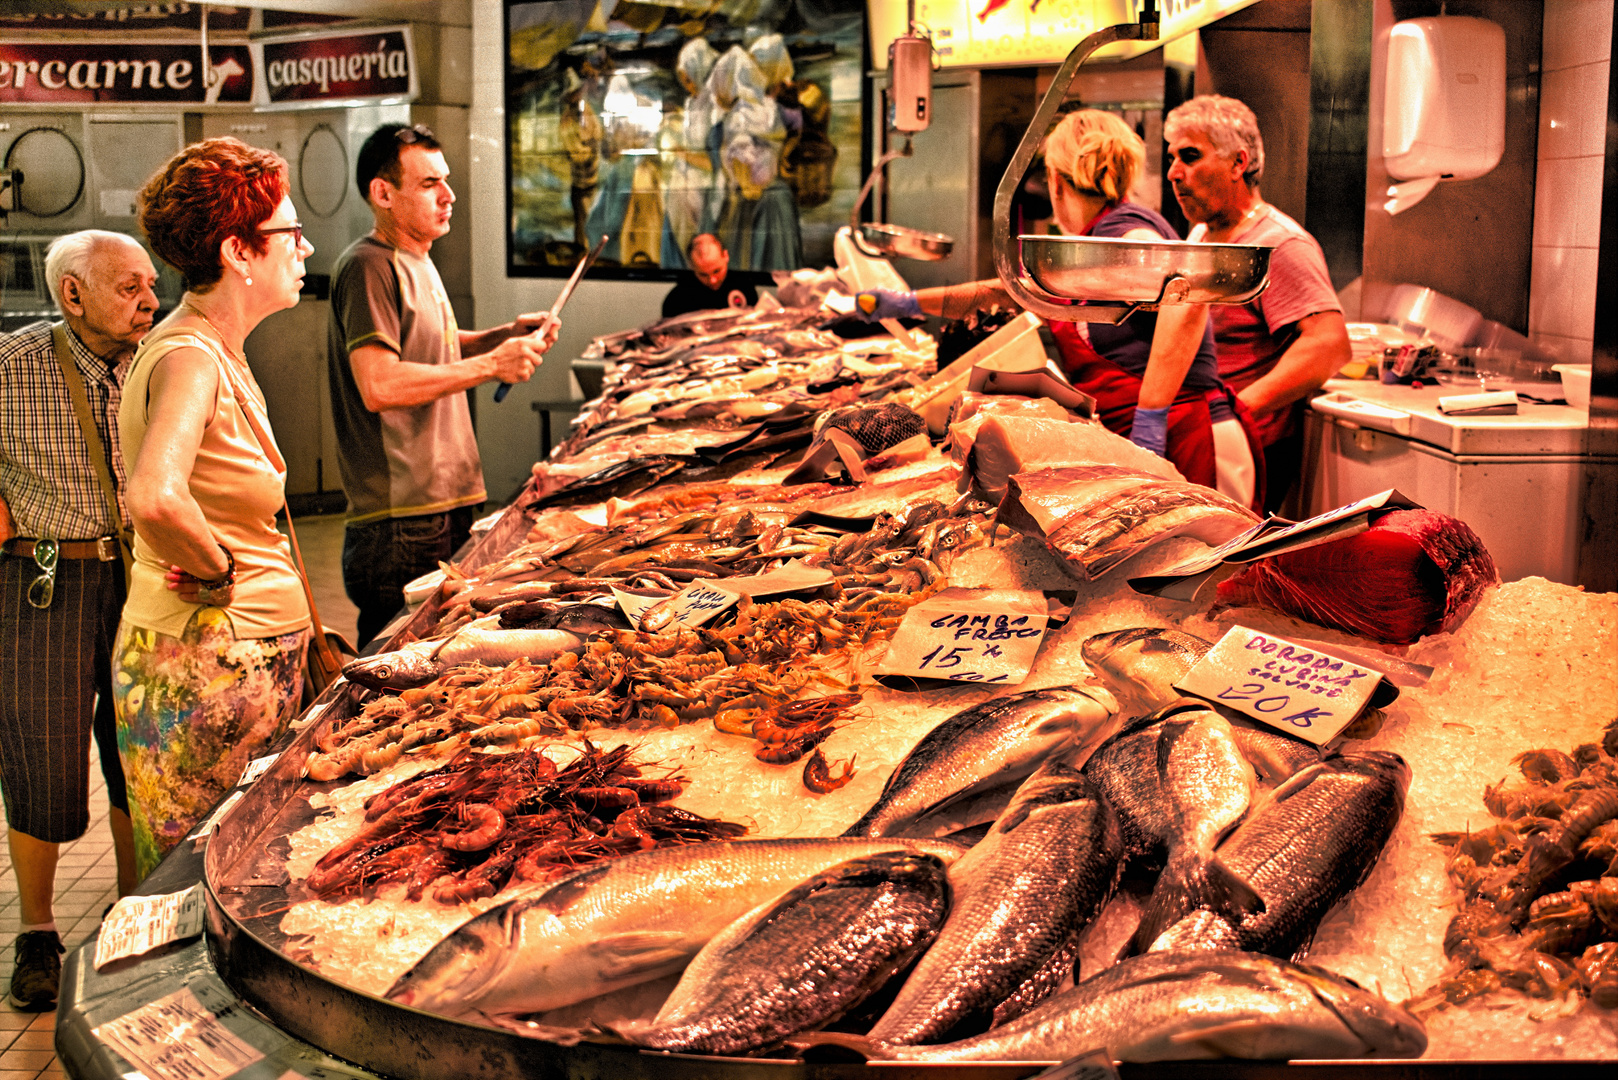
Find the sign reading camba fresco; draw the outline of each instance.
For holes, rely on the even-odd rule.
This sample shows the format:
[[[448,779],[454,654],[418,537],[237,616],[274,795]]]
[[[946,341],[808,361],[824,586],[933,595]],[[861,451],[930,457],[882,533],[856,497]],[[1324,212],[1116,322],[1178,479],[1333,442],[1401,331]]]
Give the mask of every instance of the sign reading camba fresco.
[[[204,73],[200,45],[128,41],[119,43],[0,42],[0,103],[193,103],[197,104],[250,103],[253,95],[252,58],[247,45],[210,46],[211,70]]]
[[[271,106],[387,98],[394,99],[414,98],[418,90],[410,36],[406,27],[329,36],[316,36],[254,45],[262,59],[263,75],[260,103]]]

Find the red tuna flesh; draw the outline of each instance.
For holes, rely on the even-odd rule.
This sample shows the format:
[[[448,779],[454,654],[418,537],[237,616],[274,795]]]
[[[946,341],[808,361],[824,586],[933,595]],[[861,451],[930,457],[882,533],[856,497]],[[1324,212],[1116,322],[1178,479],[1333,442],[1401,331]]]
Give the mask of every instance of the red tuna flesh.
[[[1479,537],[1462,520],[1429,510],[1395,510],[1384,514],[1365,532],[1343,539],[1289,552],[1258,561],[1218,585],[1216,610],[1242,606],[1264,607],[1311,622],[1386,643],[1410,644],[1427,634],[1451,630],[1461,622],[1480,599],[1485,587],[1500,580],[1494,563]]]

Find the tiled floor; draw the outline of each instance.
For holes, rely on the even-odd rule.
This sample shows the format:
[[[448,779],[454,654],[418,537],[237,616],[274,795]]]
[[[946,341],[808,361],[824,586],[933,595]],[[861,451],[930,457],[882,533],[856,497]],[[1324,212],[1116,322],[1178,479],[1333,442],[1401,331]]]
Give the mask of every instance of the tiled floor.
[[[92,936],[107,906],[116,899],[116,873],[104,786],[92,742],[90,811],[92,824],[85,836],[61,849],[55,883],[54,914],[64,944],[70,951]],[[337,515],[304,519],[297,522],[299,540],[323,622],[353,639],[357,611],[342,592],[340,569],[343,518]],[[0,1080],[66,1076],[53,1050],[55,1013],[23,1013],[0,1001]],[[18,892],[7,849],[0,843],[0,980],[0,998],[9,986],[18,926]]]

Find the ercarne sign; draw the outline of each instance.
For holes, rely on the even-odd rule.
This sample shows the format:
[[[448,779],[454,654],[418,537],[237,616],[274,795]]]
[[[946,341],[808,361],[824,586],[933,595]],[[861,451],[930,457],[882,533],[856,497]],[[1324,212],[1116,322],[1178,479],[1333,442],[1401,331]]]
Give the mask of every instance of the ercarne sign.
[[[211,82],[203,71],[200,45],[138,41],[79,43],[13,41],[0,44],[0,103],[76,103],[250,103],[252,96],[252,59],[247,45],[209,46]]]

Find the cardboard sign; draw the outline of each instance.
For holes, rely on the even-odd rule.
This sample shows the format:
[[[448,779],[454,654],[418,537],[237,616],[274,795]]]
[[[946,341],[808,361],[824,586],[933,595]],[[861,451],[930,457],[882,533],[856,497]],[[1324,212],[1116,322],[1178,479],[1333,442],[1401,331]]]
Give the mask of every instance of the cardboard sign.
[[[876,673],[1015,685],[1027,676],[1046,630],[1048,605],[1042,593],[1035,591],[950,588],[912,606],[904,616]]]
[[[179,893],[150,896],[125,897],[116,902],[101,924],[93,965],[98,969],[116,960],[143,954],[161,945],[201,934],[204,925],[205,911],[202,887],[199,883]]]
[[[1382,673],[1322,651],[1236,625],[1174,686],[1186,692],[1221,704],[1316,745],[1326,744],[1352,722],[1382,684]]]
[[[218,823],[244,797],[244,792],[238,788],[229,795],[214,811],[198,830],[187,839],[196,840],[203,840],[207,838]]]
[[[1096,1048],[1085,1052],[1068,1059],[1036,1075],[1032,1080],[1119,1080],[1119,1074],[1112,1060],[1111,1054],[1104,1048]]]
[[[1222,564],[1240,564],[1345,538],[1366,531],[1370,526],[1370,514],[1381,509],[1420,509],[1420,505],[1392,489],[1384,491],[1297,523],[1272,517],[1218,547],[1191,557],[1151,575],[1129,579],[1130,586],[1138,592],[1190,602],[1212,573]]]
[[[800,560],[793,559],[783,566],[759,575],[714,580],[697,579],[672,596],[647,596],[631,591],[614,588],[612,592],[620,608],[633,625],[639,628],[646,613],[653,608],[666,605],[666,613],[672,612],[672,617],[660,622],[661,631],[701,625],[737,603],[742,596],[756,597],[811,590],[831,583],[836,579],[829,570],[805,566]]]
[[[202,991],[208,1002],[189,986],[91,1030],[93,1035],[138,1069],[133,1075],[153,1080],[211,1080],[231,1076],[265,1058],[265,1054],[230,1030],[225,1021],[237,1018],[248,1019],[237,1003],[225,999],[223,993]]]
[[[237,784],[238,787],[245,787],[251,784],[264,774],[278,760],[279,754],[273,754],[255,759],[249,762]]]

